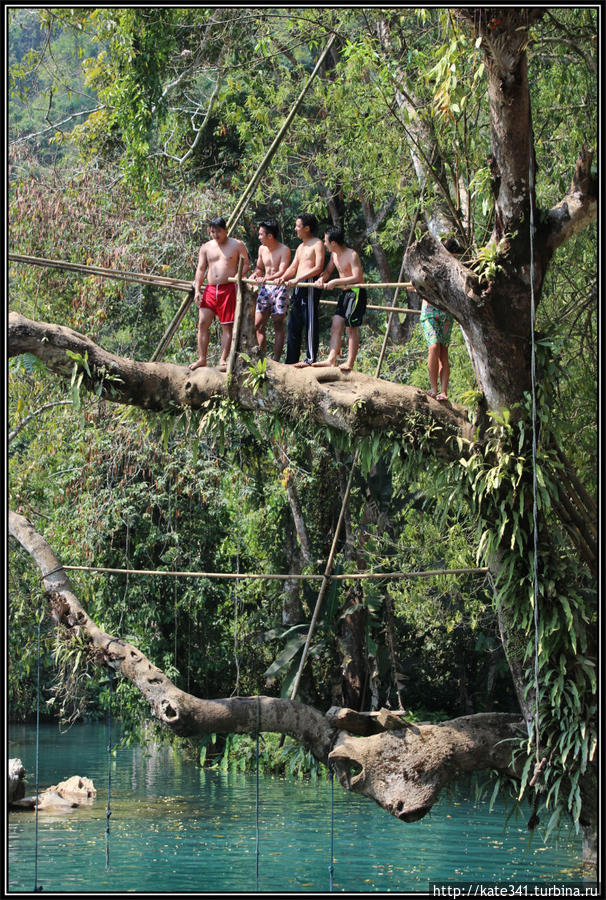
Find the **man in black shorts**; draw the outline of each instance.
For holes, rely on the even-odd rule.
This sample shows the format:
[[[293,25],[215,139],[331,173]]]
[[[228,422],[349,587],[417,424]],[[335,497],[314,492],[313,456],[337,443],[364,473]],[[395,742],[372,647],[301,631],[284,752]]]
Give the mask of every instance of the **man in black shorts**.
[[[366,289],[360,286],[364,280],[361,264],[357,252],[345,246],[343,230],[333,226],[324,233],[324,244],[330,255],[330,260],[315,284],[328,290],[337,287],[346,287],[338,301],[331,328],[329,355],[325,361],[314,363],[315,366],[336,366],[341,346],[343,331],[347,327],[348,343],[348,353],[346,362],[338,367],[345,373],[353,369],[359,346],[359,327],[362,323],[366,307]],[[331,273],[336,268],[340,277],[328,280]]]

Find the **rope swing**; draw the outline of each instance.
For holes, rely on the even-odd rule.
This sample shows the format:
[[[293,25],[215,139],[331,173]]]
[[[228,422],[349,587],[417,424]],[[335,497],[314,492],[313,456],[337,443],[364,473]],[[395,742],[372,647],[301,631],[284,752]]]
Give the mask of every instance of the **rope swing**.
[[[41,641],[41,611],[39,607],[37,610],[37,679],[36,702],[36,727],[35,750],[35,795],[36,799],[35,816],[34,868],[34,892],[40,892],[44,889],[38,883],[38,818],[39,796],[39,737],[40,715],[40,659],[41,653],[40,649]]]
[[[106,820],[106,827],[105,834],[106,838],[105,861],[105,869],[109,871],[110,865],[109,859],[110,843],[110,824],[111,808],[110,804],[111,792],[111,741],[112,709],[113,685],[114,673],[113,668],[109,667],[109,700],[108,713],[107,766],[108,770],[107,775],[107,797]]]
[[[541,758],[540,739],[540,720],[539,649],[539,624],[538,535],[537,472],[537,419],[536,396],[536,345],[535,332],[536,310],[534,288],[535,265],[534,260],[534,204],[535,178],[533,152],[533,131],[531,122],[530,126],[529,157],[529,196],[530,216],[529,220],[530,252],[531,346],[531,385],[532,407],[532,484],[533,506],[532,510],[533,520],[533,606],[534,628],[534,717],[535,767],[529,786],[535,789],[533,811],[528,823],[529,830],[534,829],[539,821],[537,813],[541,786],[534,787],[546,764],[546,758]],[[528,726],[530,744],[533,723],[529,721]]]

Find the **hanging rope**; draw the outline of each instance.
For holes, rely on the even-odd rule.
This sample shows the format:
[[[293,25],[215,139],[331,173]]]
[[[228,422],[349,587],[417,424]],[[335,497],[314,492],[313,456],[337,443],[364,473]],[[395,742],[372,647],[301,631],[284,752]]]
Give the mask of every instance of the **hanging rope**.
[[[256,740],[256,752],[255,756],[256,774],[256,801],[255,805],[256,821],[256,890],[259,891],[259,859],[260,851],[259,828],[259,751],[260,729],[260,699],[257,694],[257,717]]]
[[[240,534],[238,530],[236,553],[236,580],[231,594],[233,603],[234,613],[234,659],[236,670],[236,679],[235,686],[232,692],[231,696],[239,696],[240,674],[238,651],[238,595],[237,590],[239,578],[240,562]],[[240,472],[241,470],[241,461],[240,463]]]
[[[332,768],[329,764],[330,797],[330,860],[328,869],[329,873],[329,891],[333,892],[334,860],[334,773]]]
[[[108,718],[108,741],[107,745],[108,763],[107,797],[106,820],[106,828],[105,833],[106,837],[105,866],[107,871],[110,867],[109,857],[110,845],[110,824],[111,808],[110,804],[111,792],[111,741],[112,709],[113,685],[114,672],[110,666],[109,673],[109,695]]]
[[[355,452],[350,469],[349,477],[343,498],[340,512],[320,589],[310,624],[298,670],[294,681],[290,699],[294,700],[297,694],[302,674],[307,658],[312,638],[319,614],[320,609],[330,578],[337,545],[351,490],[354,474],[357,467],[359,456],[359,446]],[[386,326],[386,330],[382,348],[376,368],[375,377],[379,378],[394,312],[391,312]],[[399,279],[401,279],[404,269],[404,258],[415,227],[420,206],[419,202],[403,253]],[[394,297],[394,304],[397,297],[398,287]]]
[[[35,816],[35,833],[34,856],[34,892],[40,892],[44,889],[38,884],[38,817],[39,795],[39,735],[40,713],[40,670],[41,666],[40,662],[41,652],[41,611],[38,606],[37,613],[37,681],[36,704],[36,728],[35,751],[35,795],[36,799]]]
[[[529,197],[530,215],[529,222],[530,244],[530,287],[531,309],[531,385],[532,407],[532,482],[533,504],[532,510],[533,520],[533,589],[534,623],[534,680],[535,684],[534,713],[535,769],[528,786],[534,787],[546,764],[546,758],[541,759],[540,740],[540,696],[539,673],[539,622],[538,537],[537,476],[537,420],[536,397],[536,353],[535,330],[536,311],[534,289],[535,268],[534,263],[534,202],[535,180],[533,152],[533,132],[531,123],[530,130],[529,161]],[[539,788],[535,788],[535,795],[532,815],[528,823],[528,828],[533,829],[539,821],[537,813],[539,801]]]
[[[307,574],[303,575],[287,574],[207,572],[185,571],[151,570],[141,570],[101,567],[97,566],[76,566],[64,565],[53,571],[63,569],[73,571],[89,571],[107,574],[130,574],[150,576],[189,577],[215,579],[288,580],[321,580],[324,576],[320,574]],[[433,577],[443,575],[457,575],[466,574],[485,575],[488,571],[488,567],[470,567],[465,568],[402,572],[344,573],[331,575],[331,580],[396,580],[400,579]]]

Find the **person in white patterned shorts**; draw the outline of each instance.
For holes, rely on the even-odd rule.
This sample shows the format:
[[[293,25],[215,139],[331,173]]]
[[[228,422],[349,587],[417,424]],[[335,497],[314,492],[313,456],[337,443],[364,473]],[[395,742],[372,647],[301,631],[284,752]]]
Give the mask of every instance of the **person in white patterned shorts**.
[[[259,348],[265,354],[266,344],[266,327],[271,314],[274,327],[274,360],[279,362],[285,339],[285,320],[288,308],[288,289],[286,285],[266,284],[281,276],[286,270],[290,262],[291,253],[289,248],[278,240],[279,228],[276,220],[267,220],[260,223],[258,235],[260,244],[257,262],[252,278],[261,283],[256,305],[255,320],[256,337]]]

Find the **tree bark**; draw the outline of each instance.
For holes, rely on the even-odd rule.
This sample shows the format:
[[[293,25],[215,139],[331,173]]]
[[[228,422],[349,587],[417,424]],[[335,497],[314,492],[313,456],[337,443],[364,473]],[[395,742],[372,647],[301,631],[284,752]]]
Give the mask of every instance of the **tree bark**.
[[[251,385],[249,368],[238,358],[231,381],[216,368],[208,367],[191,371],[175,364],[139,362],[111,354],[82,334],[63,326],[32,321],[12,311],[9,316],[9,357],[29,352],[45,363],[49,370],[61,376],[71,377],[74,361],[65,351],[86,357],[90,376],[85,373],[82,384],[87,389],[100,392],[101,398],[150,410],[199,409],[214,399],[230,396],[243,410],[278,411],[286,417],[300,420],[302,414],[307,415],[316,423],[355,434],[393,430],[399,433],[405,428],[412,435],[425,436],[431,425],[431,439],[443,455],[453,458],[460,455],[455,442],[446,442],[446,435],[455,435],[472,440],[473,428],[464,409],[453,404],[442,404],[432,399],[421,389],[377,379],[359,372],[343,373],[336,369],[296,368],[266,359],[266,376],[259,390]]]
[[[161,724],[180,736],[200,736],[211,733],[255,733],[267,731],[290,735],[310,750],[318,760],[333,764],[343,787],[369,797],[402,821],[415,821],[425,815],[436,801],[442,788],[462,773],[485,768],[494,768],[509,771],[511,764],[511,739],[518,736],[524,724],[518,716],[503,714],[483,714],[456,719],[439,725],[402,723],[402,727],[385,711],[385,727],[391,729],[365,738],[356,737],[335,726],[335,718],[300,702],[266,696],[225,698],[212,700],[200,699],[179,689],[133,645],[100,629],[81,606],[66,575],[53,551],[25,517],[9,511],[9,532],[32,557],[40,569],[55,621],[87,637],[99,663],[113,668],[135,685],[149,705],[152,713]]]

